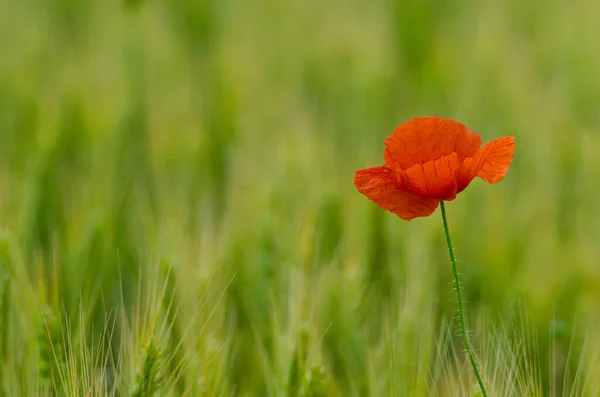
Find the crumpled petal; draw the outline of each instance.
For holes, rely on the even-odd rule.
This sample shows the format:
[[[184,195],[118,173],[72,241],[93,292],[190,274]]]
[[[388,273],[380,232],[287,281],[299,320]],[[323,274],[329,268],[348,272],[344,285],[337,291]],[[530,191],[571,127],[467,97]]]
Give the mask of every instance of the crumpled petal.
[[[478,150],[473,157],[466,158],[464,162],[457,173],[457,191],[460,192],[466,188],[473,179],[477,176],[489,183],[495,184],[503,179],[507,172],[514,156],[515,138],[511,136],[506,136],[490,142]]]
[[[359,191],[373,201],[379,206],[384,209],[390,211],[403,219],[409,221],[417,217],[430,216],[438,206],[440,199],[425,197],[402,189],[400,185],[396,180],[392,170],[384,166],[381,166],[358,170],[355,175],[354,180],[355,185]]]
[[[414,165],[429,162],[455,152],[461,162],[466,158],[474,155],[481,145],[482,139],[477,133],[469,131],[466,126],[456,121],[435,116],[435,117],[416,118],[406,122],[396,128],[392,134],[385,140],[386,148],[384,152],[385,161],[387,166],[397,171],[407,169]]]
[[[460,166],[457,153],[453,153],[447,156],[444,156],[438,159],[421,164],[417,164],[400,173],[401,179],[404,187],[413,193],[424,196],[436,198],[440,200],[453,200],[456,196],[457,191],[456,178],[456,173]]]

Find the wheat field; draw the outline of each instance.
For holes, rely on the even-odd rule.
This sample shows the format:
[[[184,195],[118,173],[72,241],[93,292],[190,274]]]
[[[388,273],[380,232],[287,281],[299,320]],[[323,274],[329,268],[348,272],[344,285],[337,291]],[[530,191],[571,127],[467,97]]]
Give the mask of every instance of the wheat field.
[[[506,178],[494,187],[477,180],[447,207],[460,270],[472,340],[490,396],[600,396],[600,73],[600,4],[595,1],[547,1],[319,0],[0,0],[0,383],[0,396],[345,396],[477,396],[479,392],[457,332],[455,297],[439,211],[408,223],[380,209],[357,192],[352,182],[355,170],[382,163],[383,139],[399,124],[415,116],[438,115],[457,119],[489,141],[503,135],[516,136],[516,157]]]

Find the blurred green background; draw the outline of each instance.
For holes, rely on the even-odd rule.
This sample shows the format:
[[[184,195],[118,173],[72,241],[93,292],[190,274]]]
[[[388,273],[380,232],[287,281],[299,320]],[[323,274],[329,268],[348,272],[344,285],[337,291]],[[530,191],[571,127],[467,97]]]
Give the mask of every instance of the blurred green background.
[[[455,330],[455,298],[439,213],[407,223],[380,209],[357,192],[352,182],[355,169],[382,163],[383,140],[399,124],[415,116],[436,115],[458,119],[488,141],[504,135],[516,136],[516,157],[506,179],[494,187],[477,180],[448,207],[473,339],[491,396],[599,396],[599,389],[600,227],[600,46],[600,4],[596,1],[458,1],[258,0],[127,0],[0,0],[0,387],[0,395],[156,395],[141,386],[152,375],[159,395],[220,396],[469,396],[478,391]],[[155,375],[142,374],[153,365]]]

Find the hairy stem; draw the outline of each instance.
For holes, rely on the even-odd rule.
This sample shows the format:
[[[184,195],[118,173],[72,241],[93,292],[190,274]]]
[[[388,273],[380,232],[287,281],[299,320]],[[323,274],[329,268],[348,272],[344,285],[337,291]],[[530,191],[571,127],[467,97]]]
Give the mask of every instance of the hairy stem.
[[[487,393],[483,384],[479,370],[468,337],[463,310],[463,305],[460,285],[456,262],[450,236],[446,212],[444,200],[440,202],[443,223],[447,245],[448,245],[449,252],[456,289],[458,308],[459,319],[461,332],[463,339],[464,345],[483,396],[487,397]]]

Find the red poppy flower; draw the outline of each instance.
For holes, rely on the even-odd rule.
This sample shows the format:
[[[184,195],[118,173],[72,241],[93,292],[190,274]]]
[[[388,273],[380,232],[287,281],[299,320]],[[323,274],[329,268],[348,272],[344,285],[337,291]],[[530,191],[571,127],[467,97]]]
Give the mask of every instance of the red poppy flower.
[[[466,126],[453,120],[436,117],[414,118],[399,126],[385,141],[386,148],[384,152],[385,165],[363,169],[356,172],[354,182],[359,191],[384,209],[392,212],[408,221],[417,217],[429,216],[434,212],[441,200],[449,201],[455,199],[457,194],[464,190],[476,176],[490,183],[494,184],[502,180],[508,170],[514,156],[514,137],[502,137],[481,147],[482,139],[477,133],[468,130]]]

